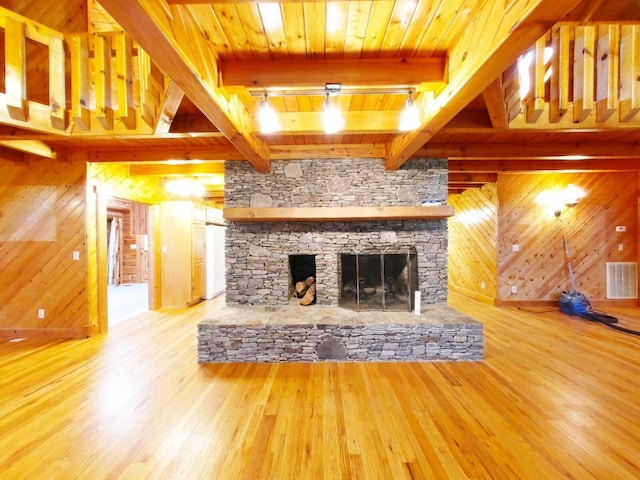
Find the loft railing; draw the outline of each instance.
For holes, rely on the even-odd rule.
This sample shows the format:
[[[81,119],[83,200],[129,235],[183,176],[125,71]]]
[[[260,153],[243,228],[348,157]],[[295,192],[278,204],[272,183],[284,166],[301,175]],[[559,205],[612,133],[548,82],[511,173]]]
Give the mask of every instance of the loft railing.
[[[4,123],[49,133],[77,133],[101,131],[151,133],[158,121],[167,81],[145,52],[134,44],[125,32],[100,32],[65,36],[61,33],[0,7],[0,26],[4,31],[4,55],[5,65],[3,82],[5,91],[0,94],[0,116]],[[28,89],[27,54],[35,50],[27,48],[28,43],[34,43],[48,51],[46,68],[48,72],[48,104],[33,100]],[[67,88],[67,75],[70,71],[70,80]]]

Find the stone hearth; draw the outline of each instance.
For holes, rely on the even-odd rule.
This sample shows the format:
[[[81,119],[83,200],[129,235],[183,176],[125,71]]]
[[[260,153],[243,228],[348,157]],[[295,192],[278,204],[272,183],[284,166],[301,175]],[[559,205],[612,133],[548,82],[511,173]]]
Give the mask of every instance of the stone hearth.
[[[329,360],[348,361],[474,361],[483,359],[483,325],[448,307],[430,306],[422,310],[421,315],[405,312],[356,312],[333,306],[316,306],[312,308],[292,304],[285,306],[241,307],[226,307],[213,318],[198,324],[198,362],[203,363],[226,362],[309,362]]]

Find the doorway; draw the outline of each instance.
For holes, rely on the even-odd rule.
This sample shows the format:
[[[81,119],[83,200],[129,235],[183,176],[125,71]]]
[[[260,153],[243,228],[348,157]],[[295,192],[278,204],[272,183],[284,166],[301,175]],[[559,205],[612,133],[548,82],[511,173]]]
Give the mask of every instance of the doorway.
[[[148,219],[148,205],[123,199],[109,199],[107,206],[107,302],[108,324],[111,326],[142,312],[149,310],[149,250]]]

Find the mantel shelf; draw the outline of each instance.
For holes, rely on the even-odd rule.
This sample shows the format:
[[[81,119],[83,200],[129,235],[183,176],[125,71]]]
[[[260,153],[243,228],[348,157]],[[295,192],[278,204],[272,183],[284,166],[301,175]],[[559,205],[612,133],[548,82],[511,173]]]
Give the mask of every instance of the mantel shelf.
[[[223,216],[227,221],[244,222],[308,221],[358,221],[381,220],[409,220],[432,219],[443,219],[454,215],[454,210],[452,206],[445,205],[441,206],[405,206],[383,207],[301,207],[279,208],[234,208],[228,207],[223,209]]]

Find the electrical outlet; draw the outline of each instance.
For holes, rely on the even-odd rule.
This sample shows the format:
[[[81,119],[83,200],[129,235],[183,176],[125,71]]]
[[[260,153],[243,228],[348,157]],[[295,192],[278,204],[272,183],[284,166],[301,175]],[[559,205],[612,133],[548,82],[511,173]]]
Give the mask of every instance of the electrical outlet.
[[[485,282],[481,282],[481,289],[486,289],[486,285]]]
[[[512,251],[515,252],[519,252],[520,250],[519,244],[512,244]]]
[[[618,250],[622,252],[624,250],[624,246],[623,244],[619,244],[618,246]]]
[[[37,314],[39,319],[41,319],[45,318],[45,310],[43,309],[38,309],[38,313]]]
[[[511,289],[511,293],[513,294],[517,294],[518,291],[517,286],[512,286]]]
[[[73,254],[73,259],[74,261],[78,261],[80,258],[80,252],[78,251],[74,251]]]
[[[616,226],[615,231],[618,233],[626,232],[626,226]]]

